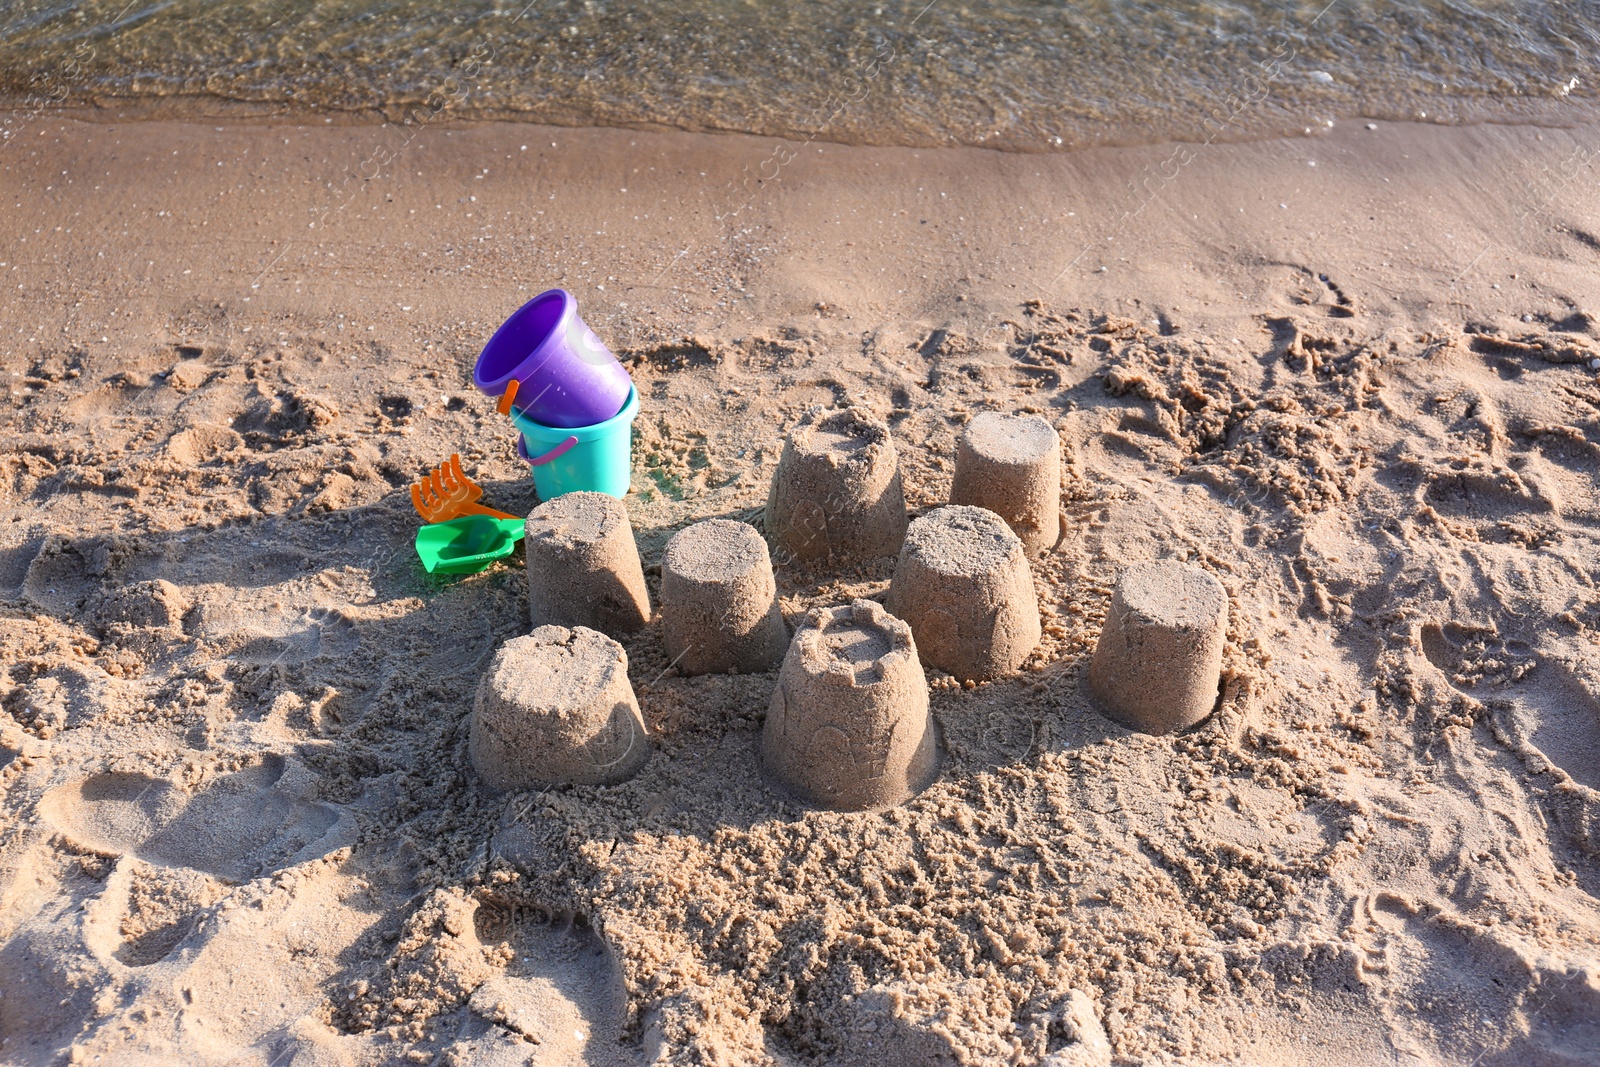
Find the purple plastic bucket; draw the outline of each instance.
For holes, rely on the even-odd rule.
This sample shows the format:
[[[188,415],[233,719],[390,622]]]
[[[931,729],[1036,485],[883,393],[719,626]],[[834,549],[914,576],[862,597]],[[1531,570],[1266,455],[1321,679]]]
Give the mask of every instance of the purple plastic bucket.
[[[481,352],[474,370],[474,385],[490,397],[500,397],[513,379],[520,383],[512,405],[538,423],[556,427],[579,427],[605,422],[619,413],[628,399],[632,383],[627,371],[578,315],[576,300],[564,289],[555,289],[539,294],[512,314],[498,329]]]

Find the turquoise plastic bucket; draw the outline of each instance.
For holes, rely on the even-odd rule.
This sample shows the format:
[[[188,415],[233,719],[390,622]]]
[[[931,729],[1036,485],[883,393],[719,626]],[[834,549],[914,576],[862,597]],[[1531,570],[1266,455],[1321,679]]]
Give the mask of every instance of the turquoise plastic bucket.
[[[591,491],[623,498],[629,489],[631,478],[632,423],[639,410],[637,390],[631,387],[621,412],[604,422],[578,427],[551,427],[535,421],[514,407],[511,416],[522,435],[518,443],[518,455],[531,465],[539,499],[547,501],[570,492]]]

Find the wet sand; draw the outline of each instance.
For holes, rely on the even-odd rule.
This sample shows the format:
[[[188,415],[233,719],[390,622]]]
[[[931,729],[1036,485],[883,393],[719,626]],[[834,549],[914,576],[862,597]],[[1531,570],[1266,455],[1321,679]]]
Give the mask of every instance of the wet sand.
[[[1599,504],[1600,362],[1600,130],[1343,124],[1320,136],[1249,144],[1099,149],[1055,155],[812,145],[787,162],[762,138],[504,125],[402,127],[141,122],[38,117],[0,153],[0,365],[8,376],[0,466],[0,1062],[235,1063],[1078,1063],[1592,1063],[1600,1046]],[[1032,566],[1045,638],[1016,675],[971,687],[929,670],[941,776],[905,806],[878,814],[805,810],[763,780],[757,754],[776,673],[677,678],[656,623],[621,640],[655,753],[631,782],[498,796],[477,788],[466,752],[472,697],[499,644],[530,629],[522,555],[468,579],[429,579],[414,559],[408,483],[456,450],[493,507],[525,514],[536,502],[506,421],[469,381],[488,332],[523,299],[554,284],[573,290],[588,321],[629,363],[641,396],[630,508],[656,604],[662,548],[674,531],[711,516],[758,523],[785,432],[811,404],[862,404],[891,426],[913,516],[947,500],[960,428],[979,410],[1041,414],[1062,436],[1067,536]],[[1188,733],[1148,738],[1100,717],[1083,680],[1118,573],[1166,557],[1207,569],[1230,598],[1219,709]],[[778,599],[791,628],[812,608],[885,595],[893,559],[849,567],[778,565]]]

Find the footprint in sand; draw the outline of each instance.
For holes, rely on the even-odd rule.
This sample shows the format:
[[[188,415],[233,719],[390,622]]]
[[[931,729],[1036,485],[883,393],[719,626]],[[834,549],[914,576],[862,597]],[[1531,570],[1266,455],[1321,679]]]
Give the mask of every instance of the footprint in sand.
[[[297,664],[320,658],[334,658],[348,654],[360,643],[355,623],[341,609],[317,606],[289,612],[262,597],[237,597],[231,601],[204,600],[185,619],[185,630],[193,636],[214,644],[217,655],[225,654],[237,663],[259,665],[274,663]]]
[[[541,1045],[540,1064],[580,1064],[590,1062],[587,1048],[613,1048],[618,1040],[626,1002],[621,973],[601,937],[585,926],[566,921],[551,922],[518,909],[481,904],[474,917],[474,931],[481,943],[510,953],[511,964],[503,971],[490,977],[474,990],[468,1005],[472,1019],[463,1022],[456,1051],[479,1063],[488,1058],[476,1054],[494,1045],[494,1031]]]
[[[0,596],[13,601],[22,597],[30,565],[37,556],[45,541],[43,534],[35,534],[31,532],[21,540],[0,546]]]
[[[224,463],[234,456],[244,447],[243,437],[228,427],[210,423],[198,423],[174,433],[164,445],[168,456],[183,469],[190,469],[206,464]]]
[[[50,823],[79,846],[106,853],[130,855],[153,865],[201,870],[226,882],[239,883],[325,854],[345,843],[343,833],[333,832],[341,816],[332,807],[298,798],[278,785],[286,767],[283,758],[271,755],[257,765],[218,779],[196,794],[188,794],[171,782],[135,773],[102,774],[54,789],[41,800],[41,812]]]
[[[1544,480],[1506,468],[1505,469],[1436,470],[1427,475],[1421,500],[1447,520],[1456,520],[1474,530],[1473,538],[1487,542],[1539,543],[1549,536],[1553,528],[1552,519],[1560,518],[1559,503]]]
[[[1453,688],[1488,703],[1502,702],[1511,708],[1510,725],[1521,741],[1576,782],[1600,791],[1600,698],[1571,666],[1551,657],[1538,655],[1520,641],[1499,639],[1491,631],[1448,623],[1425,625],[1419,633],[1421,649],[1428,660],[1443,672]]]
[[[1308,279],[1305,286],[1314,295],[1307,301],[1322,310],[1331,317],[1340,318],[1353,318],[1357,312],[1355,302],[1338,283],[1331,279],[1329,274],[1302,268]]]
[[[1515,939],[1503,939],[1493,927],[1481,926],[1435,904],[1420,902],[1384,890],[1356,902],[1355,915],[1365,956],[1360,970],[1396,993],[1411,993],[1406,1011],[1392,1016],[1391,1039],[1399,1050],[1424,1061],[1469,1063],[1483,1067],[1504,1067],[1532,1063],[1556,1065],[1590,1063],[1600,1035],[1600,990],[1582,970],[1552,965],[1550,959],[1531,954]],[[1486,1033],[1473,1023],[1519,1017],[1519,1031],[1506,1043],[1499,1036],[1485,1042]]]
[[[107,882],[105,892],[86,908],[90,922],[84,938],[92,948],[111,956],[128,967],[147,966],[165,960],[194,929],[198,912],[225,896],[228,889],[219,880],[198,870],[176,867],[155,867],[127,857],[119,861]]]
[[[1281,283],[1286,295],[1280,302],[1295,308],[1304,308],[1319,311],[1331,318],[1354,318],[1358,311],[1355,301],[1345,289],[1327,273],[1315,270],[1300,264],[1281,263],[1273,265],[1289,272]]]

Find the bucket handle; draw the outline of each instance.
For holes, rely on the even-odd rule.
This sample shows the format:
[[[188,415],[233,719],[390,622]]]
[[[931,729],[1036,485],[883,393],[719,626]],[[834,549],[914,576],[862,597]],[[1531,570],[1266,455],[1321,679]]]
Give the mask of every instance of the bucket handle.
[[[574,436],[569,436],[549,451],[537,457],[531,457],[527,451],[525,440],[519,436],[517,443],[517,453],[519,457],[531,466],[537,466],[549,463],[564,454],[578,443],[578,439]]]

